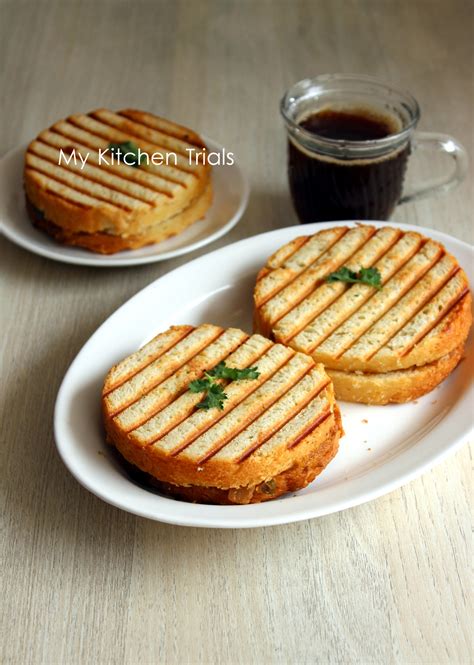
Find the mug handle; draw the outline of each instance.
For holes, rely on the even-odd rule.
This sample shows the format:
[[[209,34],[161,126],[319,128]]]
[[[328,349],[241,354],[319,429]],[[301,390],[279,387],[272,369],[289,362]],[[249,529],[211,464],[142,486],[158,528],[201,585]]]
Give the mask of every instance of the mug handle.
[[[400,204],[421,199],[431,195],[445,193],[456,187],[464,178],[466,174],[468,165],[468,159],[466,149],[452,137],[445,134],[429,132],[415,132],[412,142],[412,149],[417,150],[425,150],[445,153],[451,157],[453,161],[454,168],[451,173],[439,179],[414,188],[414,190],[402,196],[398,203]]]

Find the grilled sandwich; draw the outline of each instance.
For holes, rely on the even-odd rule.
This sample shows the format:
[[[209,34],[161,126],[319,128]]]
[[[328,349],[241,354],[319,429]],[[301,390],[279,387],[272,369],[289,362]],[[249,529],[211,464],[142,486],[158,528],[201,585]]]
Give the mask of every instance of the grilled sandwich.
[[[335,403],[332,384],[323,367],[310,357],[258,335],[249,335],[238,329],[205,324],[195,327],[182,325],[172,327],[112,368],[105,379],[102,398],[102,408],[107,439],[133,468],[140,471],[149,482],[165,493],[189,501],[224,504],[241,504],[261,502],[304,487],[318,475],[336,454],[342,429],[338,407]],[[204,393],[189,390],[192,383],[208,375],[220,362],[233,369],[252,368],[253,378],[236,379],[220,378],[216,382],[225,395],[221,405],[205,408]]]
[[[407,232],[387,226],[382,228],[361,224],[352,228],[339,226],[293,240],[275,253],[258,275],[254,295],[255,330],[275,341],[312,356],[315,361],[323,363],[334,384],[336,397],[346,401],[380,404],[412,400],[430,391],[450,374],[461,358],[471,323],[471,296],[466,276],[455,259],[441,244],[414,232]],[[338,281],[341,268],[359,275],[362,268],[375,268],[381,284]]]
[[[136,110],[111,111],[101,109],[87,114],[73,115],[42,132],[28,147],[25,158],[24,181],[28,210],[34,224],[61,243],[80,246],[96,252],[107,254],[161,241],[180,232],[204,216],[212,201],[211,168],[204,160],[196,159],[196,151],[203,151],[206,145],[195,132],[157,116]],[[134,165],[128,165],[112,151],[118,147],[125,153],[130,145],[134,151],[140,149],[142,154]]]

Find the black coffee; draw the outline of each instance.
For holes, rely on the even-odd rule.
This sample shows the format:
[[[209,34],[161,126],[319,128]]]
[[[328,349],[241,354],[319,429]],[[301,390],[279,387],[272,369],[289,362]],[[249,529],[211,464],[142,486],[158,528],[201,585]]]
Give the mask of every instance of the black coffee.
[[[385,156],[371,159],[353,160],[341,160],[307,151],[297,146],[289,140],[288,162],[290,189],[297,213],[302,223],[321,221],[360,219],[374,219],[385,220],[389,218],[401,196],[406,165],[410,150],[409,143]],[[313,134],[326,138],[353,141],[359,141],[381,139],[397,132],[398,126],[395,119],[363,110],[343,111],[326,109],[311,115],[300,122],[300,126]]]

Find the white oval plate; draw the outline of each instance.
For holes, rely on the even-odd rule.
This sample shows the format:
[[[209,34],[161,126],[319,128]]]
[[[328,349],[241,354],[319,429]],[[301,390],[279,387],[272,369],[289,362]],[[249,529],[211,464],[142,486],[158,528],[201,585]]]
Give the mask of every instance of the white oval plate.
[[[60,245],[44,233],[33,227],[26,212],[23,185],[23,163],[26,145],[9,152],[0,162],[0,229],[7,238],[16,244],[30,251],[51,259],[68,263],[100,267],[130,266],[155,262],[179,256],[201,247],[217,239],[232,229],[242,217],[248,203],[249,191],[248,182],[236,161],[233,165],[216,166],[212,168],[213,201],[211,206],[203,219],[197,222],[181,233],[160,243],[135,250],[125,251],[110,255],[95,254],[84,249]],[[210,139],[203,138],[211,151],[222,151],[223,147]]]
[[[474,396],[468,360],[463,361],[447,380],[431,393],[415,402],[402,405],[375,406],[341,403],[345,432],[338,455],[315,481],[304,490],[267,503],[241,506],[215,506],[187,503],[163,497],[132,482],[117,463],[104,442],[100,416],[100,395],[104,376],[111,366],[172,324],[211,322],[225,326],[238,326],[250,332],[252,324],[252,291],[256,273],[273,251],[296,236],[337,225],[333,222],[285,228],[246,239],[196,259],[163,276],[141,291],[116,311],[90,338],[69,368],[58,394],[55,411],[55,436],[59,452],[65,464],[80,483],[103,500],[132,513],[164,522],[191,526],[237,528],[281,524],[324,515],[363,503],[398,488],[430,468],[467,441],[472,427],[472,407]],[[472,280],[473,252],[467,244],[438,232],[399,224],[402,229],[421,231],[442,242],[457,258]],[[465,351],[472,356],[472,344],[468,344]]]

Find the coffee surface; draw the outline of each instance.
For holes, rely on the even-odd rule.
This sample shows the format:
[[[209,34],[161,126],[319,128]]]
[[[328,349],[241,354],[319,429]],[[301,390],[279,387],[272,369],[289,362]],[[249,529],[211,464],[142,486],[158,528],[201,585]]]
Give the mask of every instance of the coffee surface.
[[[397,132],[397,121],[389,116],[385,116],[371,111],[362,109],[344,110],[323,109],[314,113],[300,121],[300,126],[312,133],[322,137],[340,140],[360,141],[381,139]]]

